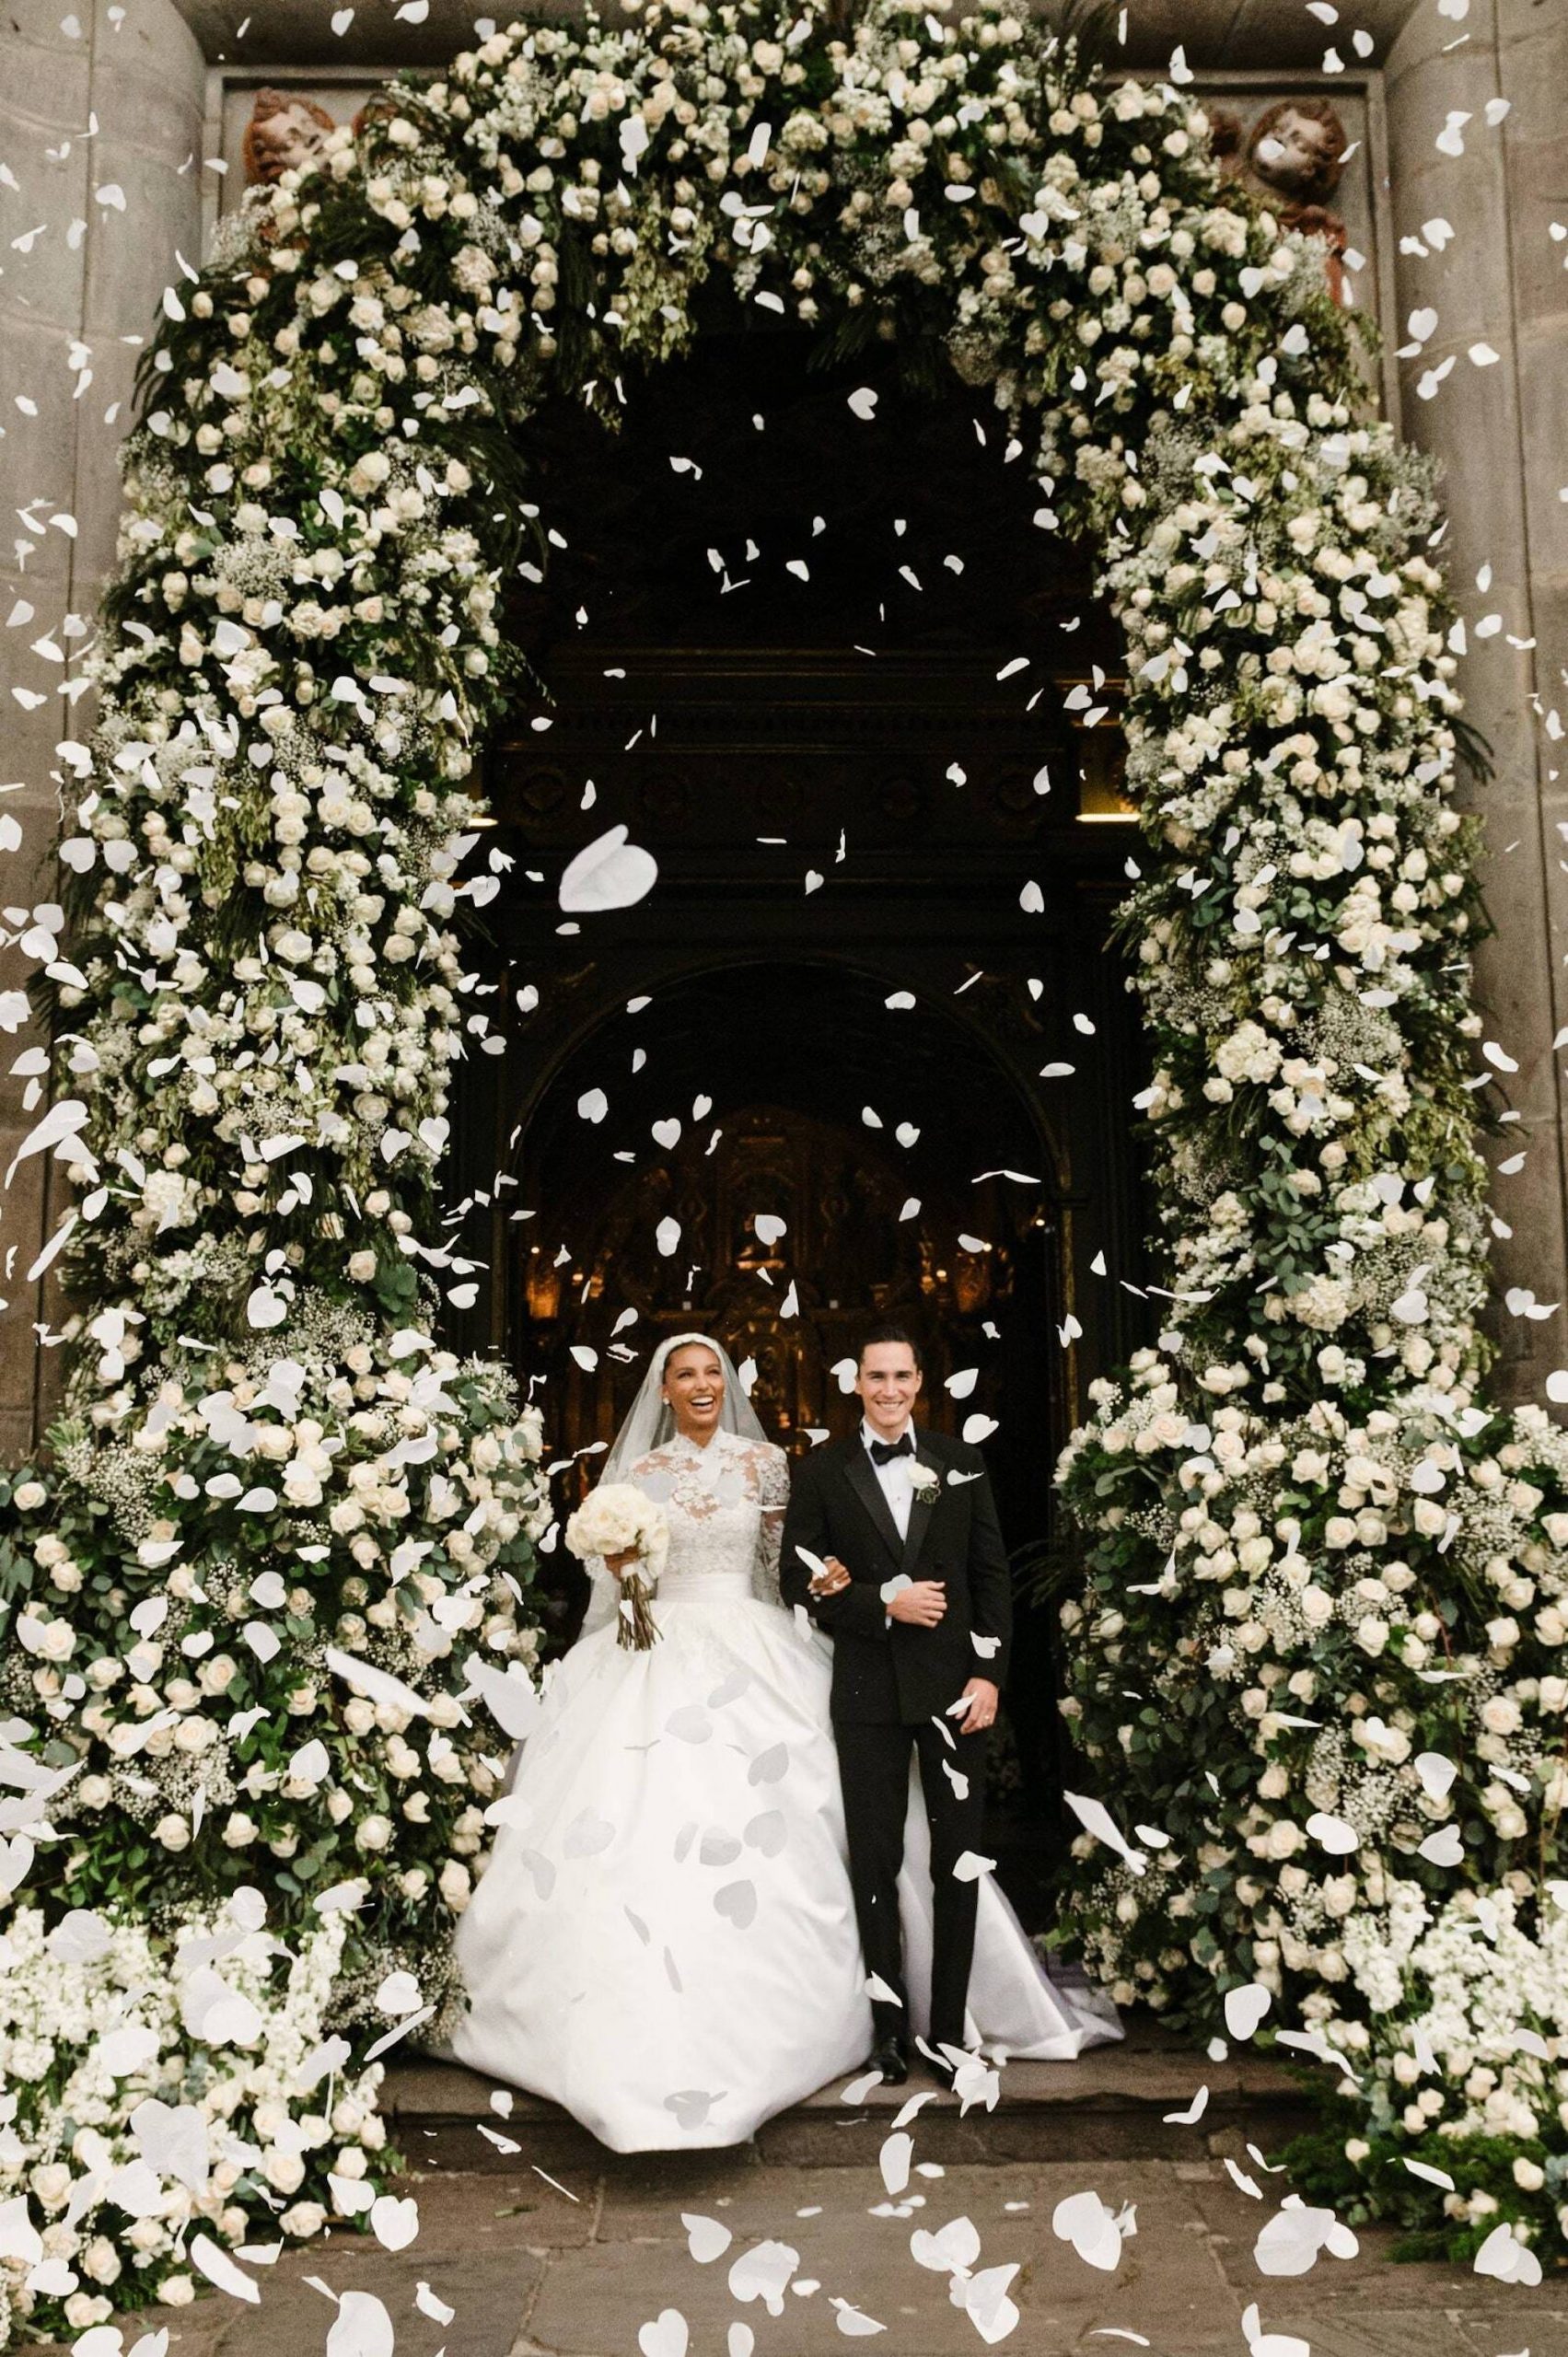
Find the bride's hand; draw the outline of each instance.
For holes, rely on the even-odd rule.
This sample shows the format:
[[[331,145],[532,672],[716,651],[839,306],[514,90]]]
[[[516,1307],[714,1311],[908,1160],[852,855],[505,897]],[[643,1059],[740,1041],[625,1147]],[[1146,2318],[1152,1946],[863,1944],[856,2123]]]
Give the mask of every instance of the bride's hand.
[[[607,1568],[618,1579],[621,1578],[640,1562],[636,1550],[629,1550],[605,1558]]]

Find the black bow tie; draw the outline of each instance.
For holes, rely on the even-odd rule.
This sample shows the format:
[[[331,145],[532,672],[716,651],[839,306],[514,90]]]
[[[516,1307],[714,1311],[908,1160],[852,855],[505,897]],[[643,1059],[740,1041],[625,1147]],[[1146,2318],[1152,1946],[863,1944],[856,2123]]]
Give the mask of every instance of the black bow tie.
[[[912,1457],[915,1453],[914,1441],[907,1431],[898,1442],[890,1444],[876,1440],[869,1442],[869,1452],[874,1463],[879,1466],[906,1456]]]

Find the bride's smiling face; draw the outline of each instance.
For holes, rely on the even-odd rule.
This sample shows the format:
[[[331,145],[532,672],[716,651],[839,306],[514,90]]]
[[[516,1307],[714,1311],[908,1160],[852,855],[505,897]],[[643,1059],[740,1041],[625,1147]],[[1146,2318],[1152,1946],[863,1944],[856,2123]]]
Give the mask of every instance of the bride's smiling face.
[[[672,1353],[665,1366],[662,1396],[670,1406],[678,1432],[700,1444],[704,1444],[719,1427],[724,1402],[724,1374],[719,1361],[712,1351],[701,1345],[687,1345]]]

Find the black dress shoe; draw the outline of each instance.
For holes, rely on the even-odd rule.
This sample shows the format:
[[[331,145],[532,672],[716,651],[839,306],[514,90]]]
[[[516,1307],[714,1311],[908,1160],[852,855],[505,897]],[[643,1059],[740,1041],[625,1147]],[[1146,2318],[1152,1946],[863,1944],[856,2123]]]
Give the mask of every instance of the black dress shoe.
[[[948,2041],[928,2040],[923,2037],[919,2041],[921,2059],[931,2075],[946,2089],[952,2090],[959,2065],[949,2058],[951,2053],[958,2053],[964,2061],[970,2059],[962,2048],[951,2046]]]
[[[909,2052],[905,2041],[894,2033],[877,2042],[867,2061],[866,2069],[880,2072],[885,2083],[895,2085],[905,2084],[909,2074]]]

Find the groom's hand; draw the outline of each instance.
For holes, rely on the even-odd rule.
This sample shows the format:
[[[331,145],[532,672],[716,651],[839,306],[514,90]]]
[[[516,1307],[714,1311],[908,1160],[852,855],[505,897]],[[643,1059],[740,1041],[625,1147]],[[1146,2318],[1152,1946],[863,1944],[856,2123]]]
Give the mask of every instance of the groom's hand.
[[[945,1585],[942,1581],[917,1581],[900,1588],[888,1602],[887,1610],[891,1619],[917,1626],[930,1628],[939,1624],[947,1610]]]
[[[994,1723],[999,1704],[999,1689],[993,1682],[978,1677],[968,1681],[960,1699],[969,1705],[966,1714],[958,1721],[958,1731],[962,1734],[970,1734],[986,1730]]]

